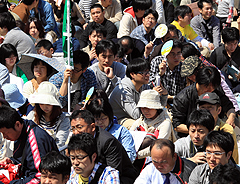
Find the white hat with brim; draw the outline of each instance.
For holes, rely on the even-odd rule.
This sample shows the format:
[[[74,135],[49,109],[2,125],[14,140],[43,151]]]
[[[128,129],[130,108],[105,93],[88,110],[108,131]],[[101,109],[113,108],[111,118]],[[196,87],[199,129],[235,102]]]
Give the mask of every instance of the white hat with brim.
[[[34,93],[30,95],[29,99],[28,99],[30,103],[39,104],[46,104],[50,105],[59,106],[62,108],[61,101],[60,103],[59,96],[60,96],[58,91],[55,85],[49,82],[45,81],[41,83],[40,84],[38,88]]]
[[[154,90],[145,90],[141,93],[140,98],[140,99],[137,105],[137,107],[143,107],[151,109],[161,109],[165,108],[161,105],[160,100],[160,96],[158,92]]]

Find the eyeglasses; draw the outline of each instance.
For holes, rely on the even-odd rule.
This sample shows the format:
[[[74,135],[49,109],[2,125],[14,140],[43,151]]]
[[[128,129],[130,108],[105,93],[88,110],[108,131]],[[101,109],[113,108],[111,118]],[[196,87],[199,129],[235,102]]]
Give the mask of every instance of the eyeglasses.
[[[174,58],[177,56],[181,56],[182,54],[183,53],[179,52],[177,54],[173,52],[171,52],[167,55]]]
[[[221,155],[222,155],[226,152],[212,152],[206,151],[208,152],[204,152],[206,157],[211,157],[211,155],[215,156],[217,158],[221,157]]]
[[[4,59],[8,62],[12,60],[16,60],[17,58],[17,56],[11,56],[13,57],[6,58]]]
[[[137,72],[137,74],[144,75],[146,75],[150,73],[150,71],[146,71],[142,72],[144,71],[141,71]]]
[[[74,161],[75,159],[79,162],[80,162],[89,155],[86,155],[82,157],[81,157],[77,155],[78,156],[70,156],[71,161]]]
[[[95,122],[100,122],[98,121],[105,122],[106,121],[108,117],[103,117],[105,118],[95,118]]]
[[[73,71],[73,72],[78,73],[84,69],[82,69],[78,70],[74,68]]]
[[[89,125],[76,125],[76,127],[71,127],[70,131],[72,132],[76,129],[79,133],[81,131],[83,127],[88,126]]]

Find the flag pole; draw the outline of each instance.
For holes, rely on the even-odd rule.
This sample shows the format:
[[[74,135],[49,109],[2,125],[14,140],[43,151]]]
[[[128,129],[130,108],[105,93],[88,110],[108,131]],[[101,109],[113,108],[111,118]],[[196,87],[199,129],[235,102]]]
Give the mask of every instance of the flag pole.
[[[70,36],[71,38],[70,31],[70,0],[67,0],[67,49],[68,67],[70,67],[71,66],[70,61]],[[68,81],[68,113],[70,113],[71,109],[71,101],[70,97],[71,99],[70,92],[71,94],[70,89],[70,84],[71,80],[69,76]]]
[[[72,70],[73,68],[73,56],[72,41],[72,37],[71,32],[72,34],[71,27],[71,7],[70,0],[65,0],[64,15],[63,19],[62,36],[63,45],[62,43],[65,63],[67,66],[67,68]],[[71,99],[70,93],[71,95],[70,88],[71,81],[69,76],[68,81],[68,96],[68,113],[70,113],[71,109]]]

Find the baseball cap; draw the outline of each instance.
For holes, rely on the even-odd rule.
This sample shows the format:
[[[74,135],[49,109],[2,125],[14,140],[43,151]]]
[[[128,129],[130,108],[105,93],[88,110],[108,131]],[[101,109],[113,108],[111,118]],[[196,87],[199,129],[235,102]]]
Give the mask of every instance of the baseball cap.
[[[214,92],[209,92],[202,94],[197,101],[197,104],[203,104],[208,103],[213,105],[218,104],[220,104],[220,99],[218,95]]]
[[[185,77],[190,76],[195,73],[194,72],[194,71],[202,62],[200,58],[196,56],[191,56],[187,57],[182,63],[181,70],[181,77]]]

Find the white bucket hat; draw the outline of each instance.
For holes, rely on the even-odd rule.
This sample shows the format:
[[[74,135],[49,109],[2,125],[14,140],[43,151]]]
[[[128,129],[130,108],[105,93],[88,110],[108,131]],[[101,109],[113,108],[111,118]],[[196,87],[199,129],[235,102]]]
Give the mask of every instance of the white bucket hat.
[[[43,81],[45,82],[41,82],[38,88],[34,93],[30,95],[29,99],[28,99],[30,103],[45,104],[59,106],[62,108],[62,106],[59,100],[59,96],[60,96],[58,91],[55,85],[47,81]]]
[[[158,92],[154,90],[145,90],[141,93],[140,98],[140,99],[137,105],[137,107],[145,107],[151,109],[163,109],[163,107],[160,102],[160,96]]]

